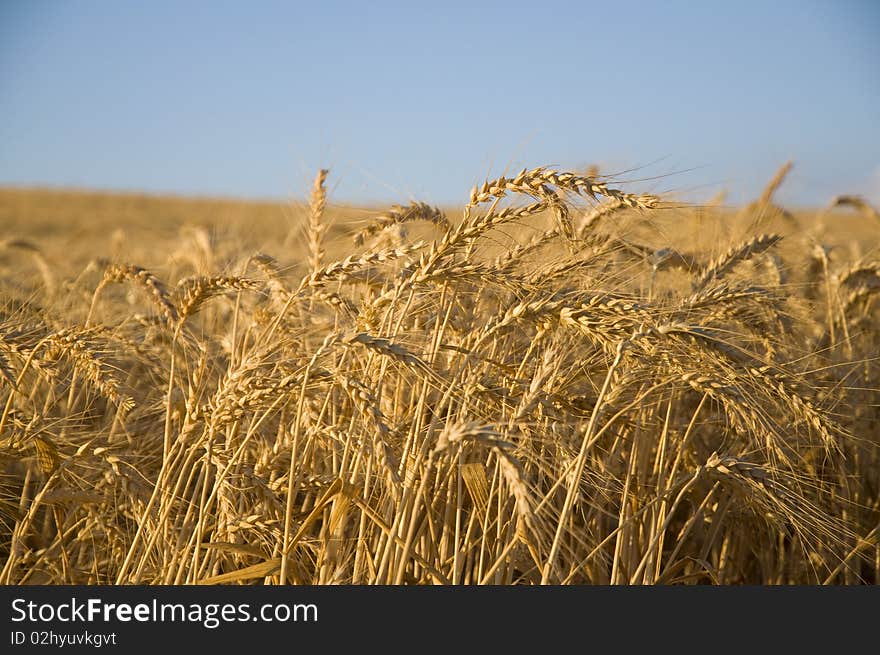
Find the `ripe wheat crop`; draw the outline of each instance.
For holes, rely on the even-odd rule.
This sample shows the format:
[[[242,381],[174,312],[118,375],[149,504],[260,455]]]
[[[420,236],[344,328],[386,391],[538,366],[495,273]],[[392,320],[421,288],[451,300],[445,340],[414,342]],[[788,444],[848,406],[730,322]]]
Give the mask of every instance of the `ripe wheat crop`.
[[[0,579],[3,584],[873,584],[880,581],[880,218],[864,199],[841,194],[819,212],[786,211],[773,198],[792,166],[784,166],[755,201],[735,211],[716,203],[695,207],[631,190],[613,178],[538,168],[477,184],[457,212],[418,202],[365,212],[333,206],[322,169],[302,207],[260,208],[260,220],[235,220],[247,208],[132,198],[81,210],[81,225],[96,221],[110,241],[62,234],[81,245],[61,249],[54,240],[66,221],[27,228],[28,197],[48,216],[74,214],[75,197],[2,192],[7,231],[0,243]],[[137,232],[126,216],[155,216],[154,229]]]

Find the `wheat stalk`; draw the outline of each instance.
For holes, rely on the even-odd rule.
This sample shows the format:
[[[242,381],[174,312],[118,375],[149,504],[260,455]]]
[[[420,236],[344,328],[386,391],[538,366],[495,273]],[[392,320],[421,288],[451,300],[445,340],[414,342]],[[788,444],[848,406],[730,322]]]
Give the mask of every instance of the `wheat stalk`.
[[[311,194],[309,199],[308,216],[308,236],[309,264],[312,271],[320,269],[324,255],[323,238],[327,227],[323,222],[323,218],[326,201],[326,191],[325,182],[329,171],[325,169],[320,169],[315,177]]]

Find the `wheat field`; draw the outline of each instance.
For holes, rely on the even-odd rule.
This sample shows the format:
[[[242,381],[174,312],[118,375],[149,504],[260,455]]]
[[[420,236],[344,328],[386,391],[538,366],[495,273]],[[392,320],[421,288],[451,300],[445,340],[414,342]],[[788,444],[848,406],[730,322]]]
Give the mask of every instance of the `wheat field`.
[[[792,166],[786,164],[753,203],[731,208],[720,198],[699,206],[631,190],[624,179],[538,168],[480,183],[453,209],[416,202],[367,210],[333,204],[331,172],[319,170],[309,197],[289,205],[18,189],[0,190],[0,403],[0,584],[874,584],[880,581],[880,254],[880,215],[861,198],[843,195],[812,211],[788,210],[773,198]]]

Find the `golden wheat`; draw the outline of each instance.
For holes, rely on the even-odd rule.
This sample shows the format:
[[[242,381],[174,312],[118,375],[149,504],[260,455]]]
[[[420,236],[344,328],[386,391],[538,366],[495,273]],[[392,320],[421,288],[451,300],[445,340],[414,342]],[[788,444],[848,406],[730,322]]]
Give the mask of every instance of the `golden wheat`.
[[[610,178],[540,167],[486,181],[472,189],[459,215],[417,201],[366,214],[327,203],[326,170],[319,171],[294,233],[269,215],[258,230],[206,223],[206,209],[191,205],[195,220],[171,244],[156,237],[142,244],[108,233],[114,261],[55,257],[35,234],[5,241],[0,309],[0,463],[0,547],[3,583],[297,584],[876,583],[880,578],[880,500],[878,272],[875,233],[851,248],[853,238],[774,204],[776,192],[792,169],[786,164],[753,203],[733,212],[715,202],[697,208],[620,187]],[[852,206],[869,217],[869,204],[841,195],[830,206]],[[736,233],[722,245],[704,234]],[[118,255],[150,267],[119,263]]]

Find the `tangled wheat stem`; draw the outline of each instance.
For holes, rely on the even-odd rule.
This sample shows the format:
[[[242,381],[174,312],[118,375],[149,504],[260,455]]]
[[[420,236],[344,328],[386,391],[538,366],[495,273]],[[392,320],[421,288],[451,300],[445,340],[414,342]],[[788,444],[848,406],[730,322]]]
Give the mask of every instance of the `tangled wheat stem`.
[[[281,560],[279,577],[281,584],[285,584],[288,579],[290,551],[297,535],[303,532],[305,526],[301,526],[296,535],[291,534],[295,488],[295,480],[296,456],[300,438],[302,418],[305,410],[306,396],[306,391],[311,373],[316,364],[318,359],[323,353],[336,344],[341,335],[336,334],[330,334],[311,357],[304,373],[297,406],[297,412],[293,422],[293,433],[291,439],[291,456],[288,474],[287,496],[285,507],[283,534],[280,556]]]
[[[635,571],[631,574],[629,582],[630,585],[636,584],[649,562],[654,549],[666,533],[674,518],[676,510],[688,491],[697,483],[704,473],[704,467],[700,467],[682,487],[669,509],[668,509],[666,518],[661,526],[657,529]]]
[[[583,438],[573,471],[570,478],[566,496],[561,510],[551,548],[541,578],[541,585],[548,585],[555,568],[555,561],[559,551],[565,525],[568,521],[586,461],[587,455],[594,442],[594,433],[598,424],[598,418],[601,408],[615,372],[622,359],[628,340],[623,340],[617,346],[615,357],[606,375]]]

